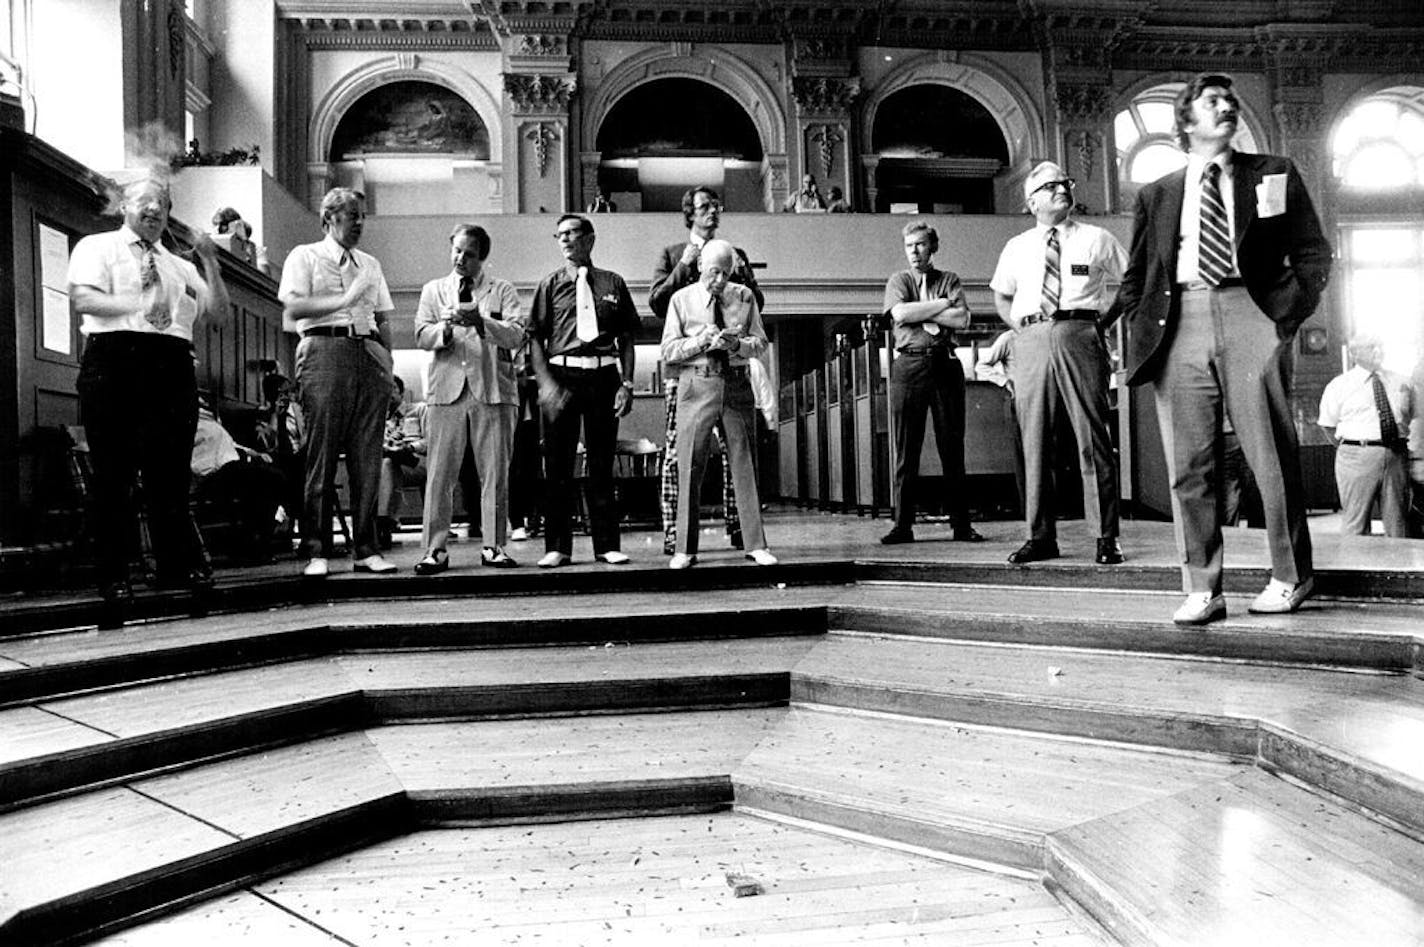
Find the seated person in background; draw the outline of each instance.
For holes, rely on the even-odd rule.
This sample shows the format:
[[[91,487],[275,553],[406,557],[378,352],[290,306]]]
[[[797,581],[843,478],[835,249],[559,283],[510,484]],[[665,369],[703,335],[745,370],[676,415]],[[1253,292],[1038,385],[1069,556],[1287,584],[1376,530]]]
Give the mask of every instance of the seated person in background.
[[[253,266],[257,265],[257,248],[251,241],[251,227],[234,208],[224,207],[215,212],[212,222],[214,229],[214,243]]]
[[[200,397],[195,436],[190,465],[194,480],[194,491],[199,499],[216,502],[235,501],[238,513],[238,522],[232,550],[233,557],[244,563],[266,562],[269,558],[277,507],[285,489],[284,477],[268,455],[237,444],[215,415],[206,397]]]
[[[762,524],[754,461],[757,444],[754,397],[747,363],[766,351],[767,342],[753,290],[730,281],[737,257],[733,245],[715,238],[702,245],[698,281],[676,292],[669,306],[662,339],[662,359],[679,377],[677,415],[679,467],[676,550],[669,567],[684,570],[696,562],[699,534],[701,487],[716,422],[721,420],[726,436],[747,557],[762,565],[775,565],[778,559],[768,550]]]
[[[405,386],[399,375],[393,377],[393,385],[384,433],[377,515],[378,546],[388,550],[393,544],[393,534],[399,527],[402,488],[409,486],[424,487],[427,478],[425,424],[425,405],[404,402]]]
[[[596,193],[594,200],[590,202],[586,209],[586,213],[611,213],[617,211],[617,205],[608,198],[601,188]]]
[[[783,206],[783,211],[800,213],[809,212],[824,212],[827,206],[826,201],[820,192],[814,174],[805,174],[802,180],[801,188],[789,197]]]
[[[263,377],[264,417],[259,419],[257,448],[271,457],[274,464],[283,475],[284,489],[280,502],[289,531],[301,520],[305,464],[304,441],[304,423],[295,382],[274,371]]]
[[[845,199],[841,188],[837,185],[831,185],[828,189],[829,202],[827,208],[828,213],[852,213],[853,209],[849,201]]]

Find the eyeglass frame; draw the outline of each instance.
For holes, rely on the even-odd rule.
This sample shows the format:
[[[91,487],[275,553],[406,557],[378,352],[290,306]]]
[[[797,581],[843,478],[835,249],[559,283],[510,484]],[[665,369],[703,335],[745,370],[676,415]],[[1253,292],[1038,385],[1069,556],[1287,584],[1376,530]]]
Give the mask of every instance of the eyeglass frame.
[[[574,239],[582,238],[589,235],[587,229],[580,225],[573,228],[564,228],[556,231],[552,237],[557,241],[567,236]]]
[[[1055,190],[1060,187],[1065,189],[1070,195],[1076,186],[1076,180],[1071,176],[1044,182],[1032,190],[1027,196],[1030,198],[1045,190]]]
[[[712,210],[721,211],[725,209],[724,203],[720,200],[713,200],[700,204],[693,203],[692,210],[694,214],[701,212]]]

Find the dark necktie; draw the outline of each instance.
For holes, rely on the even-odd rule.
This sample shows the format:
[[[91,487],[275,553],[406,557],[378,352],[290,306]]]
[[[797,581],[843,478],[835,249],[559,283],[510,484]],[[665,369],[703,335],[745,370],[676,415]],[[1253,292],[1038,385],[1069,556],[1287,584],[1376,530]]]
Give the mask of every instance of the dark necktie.
[[[1399,438],[1399,429],[1382,380],[1378,372],[1371,372],[1371,381],[1375,405],[1379,416],[1380,438],[1386,445],[1393,445]]]
[[[1052,227],[1048,230],[1045,257],[1045,269],[1041,297],[1041,309],[1044,315],[1052,318],[1059,308],[1061,285],[1061,271],[1060,248],[1056,227]]]
[[[472,291],[473,283],[471,278],[467,276],[462,276],[459,282],[457,300],[461,303],[468,303],[473,301],[472,296]]]
[[[720,331],[726,328],[720,297],[715,295],[711,299],[711,307],[714,326]],[[709,364],[724,367],[728,365],[730,354],[723,350],[708,351]]]
[[[1212,286],[1217,286],[1230,273],[1232,266],[1232,252],[1227,217],[1219,183],[1221,168],[1214,162],[1209,162],[1203,172],[1200,216],[1198,272],[1201,280]]]

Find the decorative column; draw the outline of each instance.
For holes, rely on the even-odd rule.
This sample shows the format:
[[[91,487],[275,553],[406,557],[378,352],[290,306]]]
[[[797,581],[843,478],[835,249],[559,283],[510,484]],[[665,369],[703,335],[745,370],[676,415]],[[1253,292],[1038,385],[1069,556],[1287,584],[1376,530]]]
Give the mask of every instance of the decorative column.
[[[1115,206],[1117,173],[1115,147],[1112,137],[1112,102],[1111,49],[1130,25],[1117,20],[1064,14],[1048,16],[1039,23],[1050,102],[1049,127],[1052,153],[1041,157],[1056,160],[1078,183],[1075,198],[1092,213],[1105,213]]]
[[[579,154],[581,172],[579,193],[582,207],[586,207],[595,197],[599,189],[599,172],[601,165],[601,152],[595,151],[584,151]]]
[[[1271,106],[1279,136],[1275,149],[1295,162],[1328,230],[1332,229],[1324,196],[1327,188],[1328,144],[1325,140],[1324,88],[1321,81],[1333,47],[1338,41],[1331,27],[1317,28],[1305,25],[1274,25],[1259,29],[1257,39],[1265,53],[1270,84]]]
[[[571,136],[570,104],[578,84],[572,69],[567,39],[574,21],[546,22],[545,18],[526,19],[517,15],[501,19],[496,28],[509,31],[501,36],[505,57],[505,166],[515,174],[511,186],[504,187],[503,208],[508,213],[560,213],[577,207],[578,195],[571,191],[577,182],[570,157],[579,152]]]
[[[861,90],[860,78],[852,75],[851,39],[843,36],[796,37],[791,40],[792,75],[791,80],[791,97],[795,105],[794,126],[795,133],[788,193],[799,188],[801,175],[814,174],[824,196],[832,184],[837,185],[858,209],[867,209],[858,188],[850,157],[858,153],[853,108]],[[773,209],[780,209],[788,194],[772,194]]]

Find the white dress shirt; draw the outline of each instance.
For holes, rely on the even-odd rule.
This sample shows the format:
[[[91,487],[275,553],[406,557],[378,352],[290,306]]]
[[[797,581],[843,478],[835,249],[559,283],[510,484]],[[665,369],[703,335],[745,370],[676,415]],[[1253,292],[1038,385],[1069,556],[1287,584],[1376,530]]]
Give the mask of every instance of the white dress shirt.
[[[1188,155],[1184,192],[1179,231],[1179,246],[1176,278],[1179,283],[1199,282],[1200,217],[1203,173],[1207,162],[1201,155]],[[1232,265],[1228,277],[1240,276],[1235,253],[1236,239],[1234,213],[1234,178],[1229,152],[1211,159],[1222,168],[1218,181],[1225,210],[1232,249]]]
[[[343,261],[349,252],[352,265],[367,279],[366,292],[351,307],[321,316],[304,317],[295,321],[298,332],[318,327],[350,326],[360,333],[376,333],[375,312],[390,312],[394,308],[380,263],[375,257],[357,248],[348,251],[328,234],[323,240],[294,248],[285,261],[278,293],[279,299],[286,300],[289,295],[300,297],[344,294],[352,277],[343,272]]]
[[[1103,228],[1079,222],[1070,218],[1058,224],[1060,252],[1060,281],[1059,308],[1063,310],[1093,310],[1101,313],[1110,306],[1127,264],[1127,253],[1118,240]],[[1009,314],[1016,323],[1024,317],[1040,311],[1046,262],[1048,227],[1041,224],[1010,239],[1005,245],[990,283],[991,290],[1013,300]]]
[[[1346,440],[1375,441],[1381,439],[1380,419],[1368,370],[1357,365],[1330,381],[1322,393],[1318,423],[1323,427],[1334,428],[1337,439]],[[1407,436],[1413,413],[1413,391],[1408,379],[1396,373],[1381,369],[1378,373],[1382,380],[1401,438]]]
[[[154,244],[155,263],[161,282],[161,290],[167,297],[172,323],[160,331],[147,320],[145,305],[119,317],[103,317],[81,312],[81,333],[87,336],[118,331],[127,331],[178,337],[192,342],[193,327],[199,314],[199,302],[207,287],[195,266],[170,252],[160,244]],[[88,286],[108,294],[139,299],[143,296],[141,271],[143,252],[139,236],[125,224],[116,230],[83,237],[71,253],[68,274],[69,286]]]

